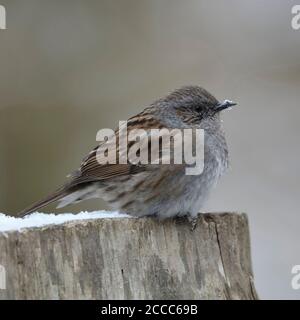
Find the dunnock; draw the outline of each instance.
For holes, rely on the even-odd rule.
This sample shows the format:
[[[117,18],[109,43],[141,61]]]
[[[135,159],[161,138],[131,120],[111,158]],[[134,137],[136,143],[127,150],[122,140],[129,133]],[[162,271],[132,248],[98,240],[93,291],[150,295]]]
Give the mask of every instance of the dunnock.
[[[111,164],[100,164],[97,160],[98,145],[84,160],[79,169],[72,174],[70,179],[65,185],[49,196],[21,212],[21,216],[31,213],[55,201],[60,201],[59,207],[91,198],[103,198],[113,209],[139,217],[148,215],[163,218],[186,215],[193,219],[202,207],[210,191],[228,166],[228,153],[227,146],[220,120],[220,111],[236,104],[228,100],[220,102],[204,89],[197,86],[186,86],[173,92],[165,97],[154,102],[140,113],[130,118],[127,123],[128,132],[133,129],[190,128],[197,128],[204,129],[204,167],[201,175],[185,175],[185,165],[162,165],[121,163]],[[116,130],[116,137],[120,133]]]

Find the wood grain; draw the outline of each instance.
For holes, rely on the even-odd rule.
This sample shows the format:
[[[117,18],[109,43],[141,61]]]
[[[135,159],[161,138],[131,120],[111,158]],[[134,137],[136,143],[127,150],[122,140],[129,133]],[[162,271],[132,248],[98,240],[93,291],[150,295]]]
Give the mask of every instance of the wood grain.
[[[20,232],[10,232],[0,233],[0,264],[6,268],[6,290],[0,290],[0,299],[258,299],[254,286],[251,262],[248,222],[245,214],[224,213],[222,214],[203,214],[199,216],[197,228],[191,232],[189,222],[173,219],[162,221],[149,218],[120,218],[76,221],[63,224],[37,228],[24,229]]]

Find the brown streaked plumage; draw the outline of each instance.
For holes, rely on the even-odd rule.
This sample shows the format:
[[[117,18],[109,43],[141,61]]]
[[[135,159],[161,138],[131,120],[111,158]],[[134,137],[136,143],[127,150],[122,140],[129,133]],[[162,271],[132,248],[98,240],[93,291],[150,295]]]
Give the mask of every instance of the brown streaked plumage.
[[[134,216],[155,215],[162,217],[168,217],[187,214],[194,217],[205,201],[209,192],[226,168],[228,152],[219,117],[219,111],[226,108],[234,103],[228,102],[221,104],[209,93],[205,89],[195,86],[188,86],[174,91],[170,95],[156,101],[140,113],[130,118],[127,123],[128,132],[133,129],[145,129],[145,130],[166,128],[170,129],[201,128],[205,130],[205,161],[203,174],[196,176],[185,176],[185,165],[167,165],[133,164],[129,163],[123,164],[100,164],[96,155],[100,145],[93,149],[83,161],[79,169],[74,172],[67,183],[49,196],[19,213],[20,217],[33,212],[55,201],[60,201],[60,207],[86,199],[100,197],[109,203],[113,209],[125,212]],[[115,130],[116,140],[119,141],[119,131]],[[118,149],[117,142],[117,161],[122,150]]]

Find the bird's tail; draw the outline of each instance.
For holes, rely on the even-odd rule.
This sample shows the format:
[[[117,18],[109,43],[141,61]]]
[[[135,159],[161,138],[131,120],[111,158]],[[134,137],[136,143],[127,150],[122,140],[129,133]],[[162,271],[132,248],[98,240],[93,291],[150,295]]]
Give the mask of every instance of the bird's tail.
[[[37,211],[37,210],[46,206],[49,204],[59,200],[74,192],[73,191],[69,189],[71,188],[61,187],[53,193],[41,200],[26,208],[17,214],[18,217],[23,217],[33,212]]]

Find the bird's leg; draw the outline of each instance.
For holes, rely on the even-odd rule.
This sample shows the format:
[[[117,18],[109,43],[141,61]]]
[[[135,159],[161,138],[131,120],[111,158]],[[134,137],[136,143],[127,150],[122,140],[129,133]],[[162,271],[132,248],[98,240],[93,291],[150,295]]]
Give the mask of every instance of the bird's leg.
[[[197,226],[197,223],[199,215],[201,215],[205,213],[206,212],[199,212],[195,215],[188,215],[188,221],[190,222],[191,226],[191,231],[194,231]]]
[[[190,213],[187,213],[176,216],[175,220],[177,224],[183,224],[187,222],[187,221],[189,222],[191,226],[190,230],[193,231],[196,229],[198,220],[198,216],[201,214],[204,214],[204,212],[200,212],[195,215],[191,215]]]
[[[176,224],[183,224],[187,222],[188,220],[189,222],[188,218],[189,214],[187,213],[183,214],[182,214],[175,217]]]
[[[198,215],[195,216],[190,214],[188,211],[187,213],[178,215],[175,219],[177,225],[178,224],[185,224],[186,222],[190,223],[191,227],[191,231],[194,231],[197,225],[197,223]]]
[[[188,218],[189,223],[191,224],[191,229],[189,230],[194,231],[196,229],[197,225],[198,218],[197,214],[196,216],[193,216],[189,215]]]

